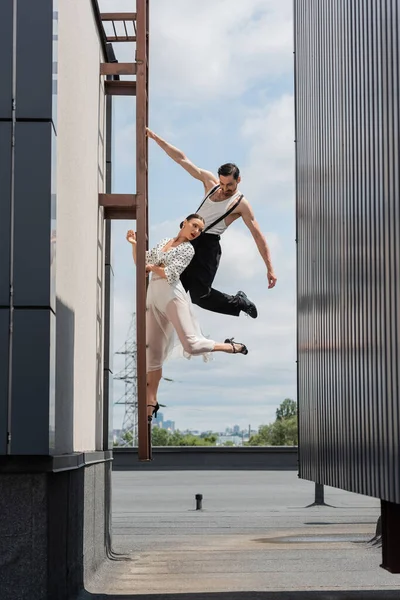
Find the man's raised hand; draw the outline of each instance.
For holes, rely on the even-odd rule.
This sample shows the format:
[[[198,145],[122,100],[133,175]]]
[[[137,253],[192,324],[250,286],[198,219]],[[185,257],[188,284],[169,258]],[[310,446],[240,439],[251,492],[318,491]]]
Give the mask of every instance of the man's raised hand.
[[[147,137],[148,137],[155,140],[156,138],[156,134],[151,130],[147,127],[146,128],[146,133]]]
[[[268,289],[271,289],[275,287],[277,280],[277,278],[274,272],[272,271],[273,272],[268,271],[267,274],[268,281],[269,285],[268,284]]]

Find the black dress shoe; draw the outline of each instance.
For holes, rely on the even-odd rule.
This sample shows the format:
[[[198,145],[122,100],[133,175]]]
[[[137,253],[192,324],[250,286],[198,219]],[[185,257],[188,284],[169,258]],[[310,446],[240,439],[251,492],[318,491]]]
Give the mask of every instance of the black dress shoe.
[[[256,307],[254,303],[249,300],[246,294],[242,291],[238,291],[239,292],[235,296],[239,299],[239,303],[240,309],[254,319],[258,317],[258,312]]]

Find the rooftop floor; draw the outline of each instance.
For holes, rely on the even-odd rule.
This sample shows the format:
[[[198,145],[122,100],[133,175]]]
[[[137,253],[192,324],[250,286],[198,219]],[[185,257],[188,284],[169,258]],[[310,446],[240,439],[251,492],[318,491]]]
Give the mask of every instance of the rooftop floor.
[[[306,507],[314,501],[314,484],[299,479],[293,471],[186,471],[134,472],[113,473],[113,539],[115,560],[110,560],[91,583],[86,597],[105,600],[129,598],[199,600],[204,598],[249,599],[351,598],[368,599],[400,598],[400,578],[380,568],[381,550],[366,543],[373,537],[379,512],[378,500],[330,488],[325,488],[325,502],[330,506]],[[199,493],[203,495],[203,511],[196,511],[194,496]],[[359,593],[339,593],[353,590]]]

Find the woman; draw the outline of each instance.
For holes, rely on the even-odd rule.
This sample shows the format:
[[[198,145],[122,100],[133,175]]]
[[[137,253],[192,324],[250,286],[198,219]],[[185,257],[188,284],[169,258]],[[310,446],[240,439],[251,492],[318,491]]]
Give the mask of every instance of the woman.
[[[147,290],[147,307],[146,316],[147,338],[147,395],[148,417],[151,422],[153,413],[156,417],[159,406],[157,399],[157,393],[162,374],[162,365],[172,349],[175,329],[186,356],[202,355],[206,361],[208,353],[219,352],[248,354],[245,344],[234,343],[233,338],[225,340],[225,343],[217,343],[204,337],[193,313],[190,298],[180,282],[180,276],[194,256],[194,250],[190,241],[196,239],[204,230],[204,219],[197,214],[191,214],[181,224],[177,237],[163,239],[151,250],[146,252],[146,272],[153,274]],[[128,242],[132,244],[133,258],[136,264],[136,234],[130,229],[126,237]]]

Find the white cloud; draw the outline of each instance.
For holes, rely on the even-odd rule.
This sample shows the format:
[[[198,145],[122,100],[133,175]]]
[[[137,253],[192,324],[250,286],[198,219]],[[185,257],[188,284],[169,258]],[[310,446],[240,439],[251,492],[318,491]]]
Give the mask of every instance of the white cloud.
[[[256,217],[268,240],[279,283],[274,290],[267,290],[266,269],[250,234],[244,225],[237,222],[222,237],[223,256],[215,282],[216,288],[231,294],[242,288],[257,305],[259,313],[258,319],[228,317],[195,308],[203,331],[217,341],[233,336],[249,346],[249,356],[216,355],[212,363],[205,365],[199,360],[175,360],[165,364],[165,373],[174,379],[173,383],[162,382],[159,398],[168,405],[164,416],[174,419],[179,427],[221,428],[238,422],[243,427],[273,420],[277,406],[286,396],[295,397],[295,297],[293,96],[282,92],[292,87],[292,0],[249,0],[242,4],[224,0],[151,0],[150,110],[162,136],[205,158],[213,151],[210,135],[218,142],[218,153],[229,156],[239,154],[243,180],[242,190],[255,207]],[[197,187],[182,174],[158,148],[150,170],[151,214],[150,244],[176,233],[182,211],[195,209]],[[124,342],[132,312],[135,308],[135,269],[124,237],[126,225],[118,221],[113,227],[115,284],[114,335],[116,349]],[[131,191],[134,166],[134,136],[133,111],[117,98],[115,126],[116,142],[114,172],[116,191]],[[99,0],[103,11],[132,11],[132,0]],[[132,47],[114,44],[119,60],[132,60]],[[221,101],[232,125],[226,132],[226,121],[221,120]],[[199,138],[207,141],[206,149],[201,148]]]
[[[244,426],[243,420],[249,420],[254,425],[272,420],[277,406],[287,396],[295,397],[295,265],[293,248],[283,246],[279,234],[275,232],[267,234],[272,253],[276,258],[279,280],[276,289],[268,290],[265,268],[253,239],[245,227],[236,222],[222,237],[223,253],[215,284],[216,288],[227,293],[233,293],[242,288],[258,306],[259,316],[257,321],[242,315],[238,318],[219,315],[195,307],[195,312],[204,334],[218,342],[233,336],[250,347],[248,356],[214,355],[212,363],[204,365],[200,359],[189,360],[181,359],[168,361],[165,365],[164,374],[174,379],[174,383],[161,382],[160,401],[169,405],[164,412],[167,418],[175,419],[179,427],[213,428],[213,422],[228,425],[232,420]],[[114,317],[115,347],[121,346],[125,339],[132,312],[135,308],[134,291],[135,287],[134,270],[129,247],[125,248],[126,242],[122,239],[123,225],[119,222],[115,228],[119,231],[118,238],[114,238],[119,259],[115,265],[116,277]],[[176,234],[178,220],[172,219],[151,225],[150,236],[152,244],[163,237]],[[244,399],[247,409],[243,412]],[[117,395],[122,392],[119,386]],[[120,358],[118,365],[123,366]]]
[[[260,73],[273,79],[291,72],[293,39],[292,28],[292,0],[247,0],[241,3],[228,0],[152,0],[150,20],[151,80],[152,93],[185,103],[214,102],[217,98],[222,99],[238,96],[248,89],[259,77]],[[132,0],[100,0],[101,10],[132,10]],[[128,60],[131,50],[128,44],[116,46],[117,56],[122,60]]]
[[[116,149],[116,161],[119,167],[127,167],[131,169],[135,169],[136,151],[136,147],[135,143],[136,137],[136,127],[133,122],[129,122],[121,126],[115,128],[115,137],[114,146]]]
[[[265,277],[265,267],[254,240],[246,228],[239,222],[237,222],[226,231],[221,239],[221,244],[223,255],[221,262],[221,267],[218,273],[218,282],[223,285],[232,281],[246,281],[258,278]],[[279,235],[275,233],[266,234],[271,252],[275,256],[280,246]]]
[[[262,107],[249,112],[241,127],[241,133],[244,139],[251,145],[243,171],[245,178],[246,189],[253,202],[269,202],[277,204],[291,204],[294,211],[294,111],[293,96],[286,94]]]
[[[233,336],[238,341],[246,343],[249,349],[248,356],[232,356],[219,353],[214,355],[211,363],[205,365],[199,357],[188,361],[184,358],[169,361],[165,364],[164,374],[173,379],[173,383],[162,382],[160,390],[160,401],[169,405],[164,412],[167,418],[175,419],[179,427],[213,428],[213,422],[228,425],[232,420],[244,426],[243,420],[249,420],[254,425],[272,420],[277,406],[287,396],[295,397],[295,319],[293,258],[290,252],[281,250],[280,256],[283,270],[282,282],[273,290],[268,290],[265,270],[252,238],[244,233],[236,234],[233,228],[224,235],[225,248],[215,286],[222,291],[234,293],[240,288],[245,290],[258,306],[259,316],[256,321],[243,315],[238,318],[218,315],[195,307],[195,312],[204,334],[217,341]],[[119,262],[115,291],[114,330],[117,338],[116,349],[124,342],[134,304],[134,275],[129,250]],[[151,228],[151,236],[154,241],[175,231],[174,222],[164,222]],[[236,241],[238,237],[245,246],[242,257],[237,251]],[[246,257],[255,264],[251,267],[251,277]],[[272,238],[276,240],[276,249],[279,248],[279,237],[275,234]],[[116,366],[122,367],[122,359],[116,359]],[[122,391],[119,386],[118,391],[118,396]]]

